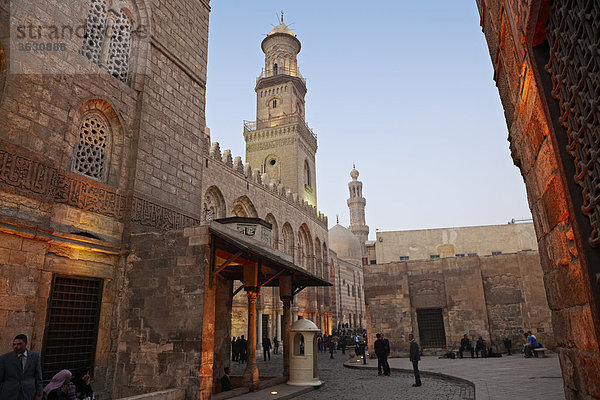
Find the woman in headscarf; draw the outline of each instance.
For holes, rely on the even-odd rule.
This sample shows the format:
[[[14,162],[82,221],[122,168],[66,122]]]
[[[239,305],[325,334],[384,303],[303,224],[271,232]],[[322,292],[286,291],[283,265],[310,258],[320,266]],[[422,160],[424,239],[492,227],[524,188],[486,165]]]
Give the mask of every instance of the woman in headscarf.
[[[90,367],[84,366],[77,371],[73,377],[72,383],[75,385],[77,395],[77,399],[85,400],[86,399],[94,399],[93,390],[91,386]]]
[[[53,376],[50,382],[43,390],[46,399],[51,400],[69,400],[69,390],[70,380],[72,375],[69,370],[64,369],[59,372]]]

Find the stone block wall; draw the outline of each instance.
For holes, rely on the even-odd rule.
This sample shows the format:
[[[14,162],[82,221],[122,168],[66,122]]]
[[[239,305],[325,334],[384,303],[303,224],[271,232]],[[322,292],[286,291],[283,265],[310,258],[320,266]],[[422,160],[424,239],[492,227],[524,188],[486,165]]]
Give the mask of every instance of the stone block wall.
[[[538,253],[533,251],[481,257],[466,257],[378,264],[365,266],[364,273],[367,326],[372,344],[376,333],[383,332],[392,344],[392,356],[406,355],[408,348],[407,335],[412,332],[419,341],[419,329],[416,310],[438,308],[442,310],[447,351],[457,348],[464,334],[475,339],[481,335],[496,351],[504,351],[503,338],[512,338],[513,345],[517,350],[523,342],[523,333],[530,329],[546,347],[554,348],[551,315],[543,290],[543,281]],[[439,352],[440,349],[425,349],[426,353]]]
[[[564,32],[563,39],[569,41],[580,31],[579,43],[584,43],[582,37],[591,35],[592,41],[597,35],[597,28],[583,29],[585,23],[589,27],[598,18],[589,15],[598,8],[586,3],[584,12],[577,9],[585,6],[577,2],[477,0],[480,21],[489,49],[499,93],[505,112],[513,161],[520,170],[526,185],[529,204],[533,216],[543,272],[547,299],[552,312],[554,334],[559,353],[567,399],[590,397],[600,398],[600,377],[598,373],[600,358],[600,283],[597,278],[600,264],[600,250],[591,246],[589,240],[591,229],[587,216],[583,215],[581,189],[575,181],[576,173],[572,156],[568,152],[568,135],[562,124],[565,120],[558,105],[546,67],[550,51],[547,44],[548,16],[552,14],[551,8],[570,10],[577,15],[561,16],[563,28],[572,32]],[[571,70],[566,74],[590,80],[593,75],[577,74],[577,70],[597,69],[598,62],[593,56],[584,59],[584,54],[592,49],[588,46],[567,45]],[[579,87],[578,100],[564,99],[567,108],[578,108],[591,89],[588,84],[562,85],[566,87]],[[597,119],[588,117],[587,132],[593,132],[598,129]],[[588,140],[577,138],[576,145]],[[574,23],[566,22],[568,18],[573,18]],[[537,316],[531,315],[532,323]],[[596,63],[589,64],[590,59]]]
[[[127,260],[125,292],[121,302],[119,327],[112,332],[118,342],[117,347],[114,396],[128,396],[176,387],[187,388],[189,396],[200,387],[198,378],[201,362],[205,272],[206,259],[207,228],[202,226],[203,235],[198,233],[193,241],[182,230],[165,233],[133,234],[131,240],[131,253]]]
[[[416,327],[416,321],[412,316],[409,282],[408,267],[406,263],[390,263],[377,267],[373,265],[365,266],[364,273],[364,290],[366,307],[368,339],[370,354],[374,354],[373,344],[375,340],[375,334],[382,331],[391,343],[391,357],[398,357],[402,351],[407,351],[407,337]]]
[[[77,237],[58,239],[48,234],[44,235],[13,231],[9,233],[0,231],[0,340],[8,350],[13,337],[21,332],[27,334],[30,348],[41,352],[46,328],[48,302],[53,275],[97,278],[102,279],[102,294],[94,370],[95,390],[100,394],[110,391],[109,384],[110,378],[111,330],[114,325],[113,317],[116,310],[116,294],[119,283],[119,254],[104,247],[78,241]]]

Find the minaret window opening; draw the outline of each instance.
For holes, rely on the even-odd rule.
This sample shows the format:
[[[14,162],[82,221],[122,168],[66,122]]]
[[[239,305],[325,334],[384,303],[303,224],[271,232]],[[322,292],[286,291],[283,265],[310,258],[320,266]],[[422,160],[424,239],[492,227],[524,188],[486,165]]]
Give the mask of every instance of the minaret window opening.
[[[309,165],[307,161],[306,160],[304,165],[305,175],[305,184],[309,187],[311,187],[311,173]]]
[[[273,108],[276,108],[277,106],[277,101],[278,100],[274,99],[272,105],[273,103]]]
[[[273,75],[277,75],[278,73],[278,64],[276,63],[274,63],[273,70]]]

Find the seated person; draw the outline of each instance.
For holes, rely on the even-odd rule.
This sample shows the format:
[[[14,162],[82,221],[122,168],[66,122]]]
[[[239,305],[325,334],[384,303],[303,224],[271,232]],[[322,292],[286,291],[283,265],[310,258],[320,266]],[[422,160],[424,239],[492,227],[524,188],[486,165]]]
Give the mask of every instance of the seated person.
[[[507,354],[510,355],[511,355],[511,352],[512,342],[509,338],[505,338],[503,341],[504,346],[507,351]]]
[[[481,357],[483,358],[487,356],[487,352],[486,347],[485,340],[480,336],[477,341],[476,343],[475,352],[476,356],[479,357],[479,352],[481,352]]]
[[[72,383],[75,387],[77,399],[82,399],[82,400],[94,398],[94,394],[91,385],[90,368],[86,366],[82,366],[73,376]]]
[[[524,348],[525,357],[527,358],[535,356],[534,355],[534,349],[537,348],[541,347],[539,343],[537,341],[535,336],[529,331],[523,335],[527,336],[527,343],[525,343]]]
[[[463,339],[462,337],[461,342],[459,350],[459,357],[463,359],[463,351],[468,349],[471,353],[471,358],[474,358],[474,350],[471,344],[470,340],[467,336],[467,334],[464,334]]]
[[[70,386],[70,382],[72,375],[70,371],[65,369],[60,371],[52,377],[51,381],[46,386],[43,390],[44,394],[44,398],[48,400],[70,400],[69,392]]]
[[[230,368],[225,366],[224,370],[224,374],[222,378],[221,379],[221,391],[223,392],[232,390],[232,386],[229,375],[230,375]]]

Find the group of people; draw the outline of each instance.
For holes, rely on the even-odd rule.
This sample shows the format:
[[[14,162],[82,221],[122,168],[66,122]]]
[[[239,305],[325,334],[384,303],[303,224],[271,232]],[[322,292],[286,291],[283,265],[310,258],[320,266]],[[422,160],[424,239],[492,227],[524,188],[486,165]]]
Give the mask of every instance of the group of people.
[[[485,341],[480,335],[476,342],[475,347],[473,347],[471,341],[465,333],[462,339],[461,339],[459,351],[459,358],[463,358],[463,352],[466,350],[471,353],[471,358],[479,357],[481,353],[481,357],[483,358],[487,357],[492,350],[488,350]]]
[[[378,375],[391,376],[391,371],[387,359],[391,353],[389,340],[385,338],[383,333],[377,333],[374,345],[375,352],[378,360]],[[412,333],[408,335],[409,345],[409,361],[412,363],[415,382],[412,386],[417,387],[422,386],[418,364],[420,360],[420,349],[418,344],[415,339]]]
[[[43,386],[41,360],[38,352],[27,349],[27,335],[19,334],[12,340],[13,351],[0,355],[0,400],[94,400],[94,395],[91,385],[90,368],[86,366],[81,367],[74,375],[67,369],[59,371],[44,388]]]
[[[245,363],[247,358],[247,345],[248,341],[244,337],[242,334],[239,338],[233,337],[231,343],[232,361],[240,363]]]

